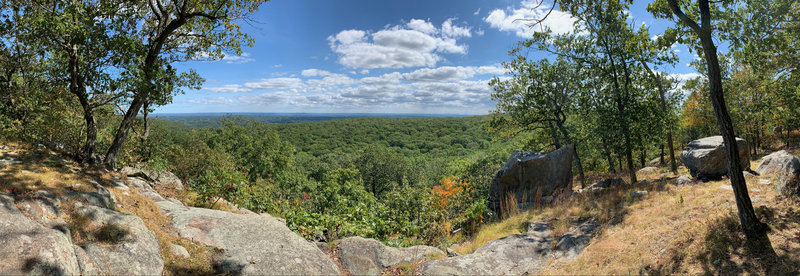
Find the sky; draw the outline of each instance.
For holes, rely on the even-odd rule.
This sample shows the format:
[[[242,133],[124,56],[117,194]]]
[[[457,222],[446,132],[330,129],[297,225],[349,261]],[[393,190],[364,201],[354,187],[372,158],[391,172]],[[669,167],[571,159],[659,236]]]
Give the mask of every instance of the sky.
[[[534,9],[536,2],[515,0],[486,1],[482,0],[391,1],[387,0],[273,0],[261,6],[259,11],[252,15],[252,22],[242,24],[243,30],[255,39],[254,47],[244,47],[240,56],[230,54],[217,61],[192,61],[175,64],[179,70],[195,69],[206,81],[200,90],[186,90],[184,94],[175,96],[173,103],[157,108],[156,113],[254,112],[275,113],[396,113],[485,115],[494,108],[488,80],[506,74],[501,63],[510,60],[508,53],[519,41],[529,38],[536,29],[528,27],[520,18],[540,18],[549,8]],[[649,28],[651,34],[656,35],[674,23],[655,19],[645,10],[649,1],[635,1],[630,11],[630,19]],[[682,45],[672,47],[681,60],[675,66],[656,69],[684,79],[695,76],[697,72],[686,65],[697,56]],[[571,29],[573,20],[568,14],[554,10],[543,23],[555,32],[566,32]],[[545,53],[528,52],[529,60],[546,57]]]

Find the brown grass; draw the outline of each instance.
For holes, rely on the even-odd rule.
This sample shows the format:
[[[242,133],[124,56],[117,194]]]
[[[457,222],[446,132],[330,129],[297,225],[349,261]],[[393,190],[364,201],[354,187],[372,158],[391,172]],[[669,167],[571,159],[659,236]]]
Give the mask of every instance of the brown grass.
[[[189,240],[178,236],[175,232],[171,225],[171,219],[160,212],[159,208],[152,200],[133,191],[127,192],[121,190],[113,189],[118,199],[117,207],[118,211],[130,213],[138,216],[143,220],[148,229],[154,232],[161,248],[161,253],[165,263],[164,275],[214,275],[215,271],[211,264],[212,256],[216,251],[212,247],[196,244]],[[171,244],[175,244],[185,247],[190,254],[190,258],[174,255],[171,249]]]
[[[794,215],[791,206],[797,206],[797,200],[780,199],[771,185],[759,185],[756,177],[747,177],[751,198],[756,199],[760,217],[764,217],[774,230],[768,235],[775,252],[768,261],[763,251],[755,250],[758,246],[747,245],[739,225],[732,191],[722,187],[730,184],[727,180],[711,182],[681,187],[668,186],[666,190],[651,194],[644,200],[632,203],[623,219],[618,223],[605,226],[601,236],[596,238],[575,261],[562,265],[551,265],[543,274],[672,274],[676,273],[701,274],[736,274],[749,273],[760,274],[773,273],[782,274],[795,272],[800,256],[800,240],[796,237],[800,216]],[[778,215],[764,216],[769,213]],[[775,227],[782,225],[786,228]]]

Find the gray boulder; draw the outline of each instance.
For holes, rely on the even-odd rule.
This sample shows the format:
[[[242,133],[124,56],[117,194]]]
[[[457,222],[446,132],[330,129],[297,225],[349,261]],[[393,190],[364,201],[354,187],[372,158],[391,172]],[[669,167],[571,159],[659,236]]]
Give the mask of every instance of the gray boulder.
[[[548,154],[528,152],[515,151],[494,178],[489,188],[489,208],[501,216],[504,202],[510,196],[514,196],[518,208],[525,209],[534,205],[538,191],[541,196],[549,196],[560,190],[570,191],[572,187],[572,169],[574,146],[570,144]]]
[[[413,262],[430,258],[436,256],[444,256],[445,253],[434,247],[421,245],[405,248],[396,248],[387,246],[376,240],[359,237],[349,237],[339,241],[337,247],[339,259],[343,267],[349,271],[352,275],[380,275],[384,269],[395,266],[399,264]]]
[[[796,157],[785,151],[783,150],[764,156],[756,170],[760,175],[777,175],[778,177],[777,189],[781,194],[788,195],[793,195],[800,194],[800,158]]]
[[[98,240],[79,246],[85,251],[86,258],[82,260],[81,266],[100,268],[101,274],[114,275],[159,275],[163,272],[164,263],[161,257],[160,246],[154,233],[147,228],[139,217],[132,215],[94,206],[84,206],[77,210],[77,213],[88,217],[93,225],[97,227],[95,236]]]
[[[45,226],[27,218],[16,206],[13,198],[0,194],[0,244],[0,275],[80,275],[81,271],[72,244],[68,235],[58,230]]]
[[[165,199],[161,195],[156,192],[148,181],[142,178],[138,177],[128,177],[128,186],[137,189],[139,193],[156,201],[160,201]]]
[[[678,177],[675,184],[678,186],[690,184],[692,183],[692,179],[689,178],[685,176],[681,176],[679,177]]]
[[[224,253],[213,263],[220,272],[237,275],[331,275],[339,273],[338,268],[319,248],[288,229],[281,221],[266,214],[237,214],[216,210],[188,207],[170,201],[165,200],[157,202],[164,214],[172,218],[172,225],[180,236],[210,246],[222,249]]]
[[[625,186],[628,184],[621,178],[608,178],[610,179],[605,179],[593,184],[589,186],[589,189],[593,191],[598,190],[600,190],[608,188],[613,188]]]
[[[712,136],[692,141],[685,146],[681,154],[681,161],[689,170],[692,176],[704,181],[719,179],[728,173],[727,160],[722,136]],[[750,166],[749,145],[744,139],[736,138],[740,162],[742,170],[749,170]]]
[[[62,195],[62,199],[69,199],[74,200],[85,203],[91,205],[97,206],[109,209],[115,209],[116,196],[110,191],[104,187],[95,182],[89,183],[93,186],[96,191],[77,191],[73,190],[67,191]],[[72,187],[79,187],[83,185],[77,185]]]
[[[491,241],[478,249],[474,253],[438,260],[428,261],[422,265],[422,275],[526,275],[540,273],[543,267],[554,259],[559,260],[575,259],[588,245],[593,234],[599,226],[593,222],[586,222],[579,225],[558,239],[554,249],[552,231],[546,223],[540,222],[530,223],[527,233],[512,235],[499,239]]]
[[[126,167],[121,168],[120,172],[130,177],[138,177],[153,182],[154,185],[163,185],[167,187],[174,188],[178,190],[182,190],[183,186],[182,182],[177,176],[172,173],[168,171],[158,171],[146,169],[138,167]]]

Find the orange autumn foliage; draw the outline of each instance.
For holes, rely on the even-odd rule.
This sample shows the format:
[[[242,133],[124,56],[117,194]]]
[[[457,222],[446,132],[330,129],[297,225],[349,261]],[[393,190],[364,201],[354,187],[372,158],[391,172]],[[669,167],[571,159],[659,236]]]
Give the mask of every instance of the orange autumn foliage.
[[[433,204],[435,208],[442,210],[446,208],[449,204],[452,199],[457,195],[461,193],[469,190],[469,186],[468,182],[461,180],[454,176],[449,176],[440,180],[441,185],[434,186],[431,191],[431,193],[434,199]]]

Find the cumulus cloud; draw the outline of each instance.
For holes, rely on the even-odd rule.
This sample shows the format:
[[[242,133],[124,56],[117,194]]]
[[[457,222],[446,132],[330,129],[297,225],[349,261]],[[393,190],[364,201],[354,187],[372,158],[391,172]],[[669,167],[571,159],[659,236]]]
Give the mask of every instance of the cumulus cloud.
[[[243,86],[252,90],[290,90],[297,91],[301,90],[304,86],[303,80],[296,78],[292,78],[283,77],[279,78],[267,78],[256,81],[248,82]]]
[[[328,37],[331,49],[339,56],[339,63],[347,67],[368,69],[379,68],[401,68],[421,66],[433,66],[443,59],[440,54],[466,54],[467,46],[457,43],[458,38],[471,36],[471,31],[469,27],[459,26],[453,23],[454,19],[447,19],[440,28],[436,28],[430,21],[418,19],[413,19],[406,24],[388,27],[373,33],[368,33],[362,30],[345,30]]]
[[[526,0],[521,2],[521,6],[517,8],[509,7],[505,9],[496,9],[490,12],[484,21],[490,24],[491,27],[502,31],[514,32],[517,36],[525,38],[531,37],[535,31],[539,31],[541,27],[550,28],[555,34],[564,34],[572,31],[575,19],[567,13],[554,9],[547,15],[551,8],[546,5],[539,5],[537,1]],[[540,19],[545,17],[547,16],[545,20],[540,24],[543,26],[530,26],[532,22],[525,19]]]
[[[205,87],[204,90],[207,90],[215,92],[229,93],[244,92],[248,92],[253,90],[251,89],[238,84],[227,84],[229,85],[225,85],[213,87]]]
[[[274,92],[270,93],[265,93],[254,95],[246,95],[240,96],[236,99],[241,103],[257,105],[271,105],[286,102],[290,95],[285,92]]]

